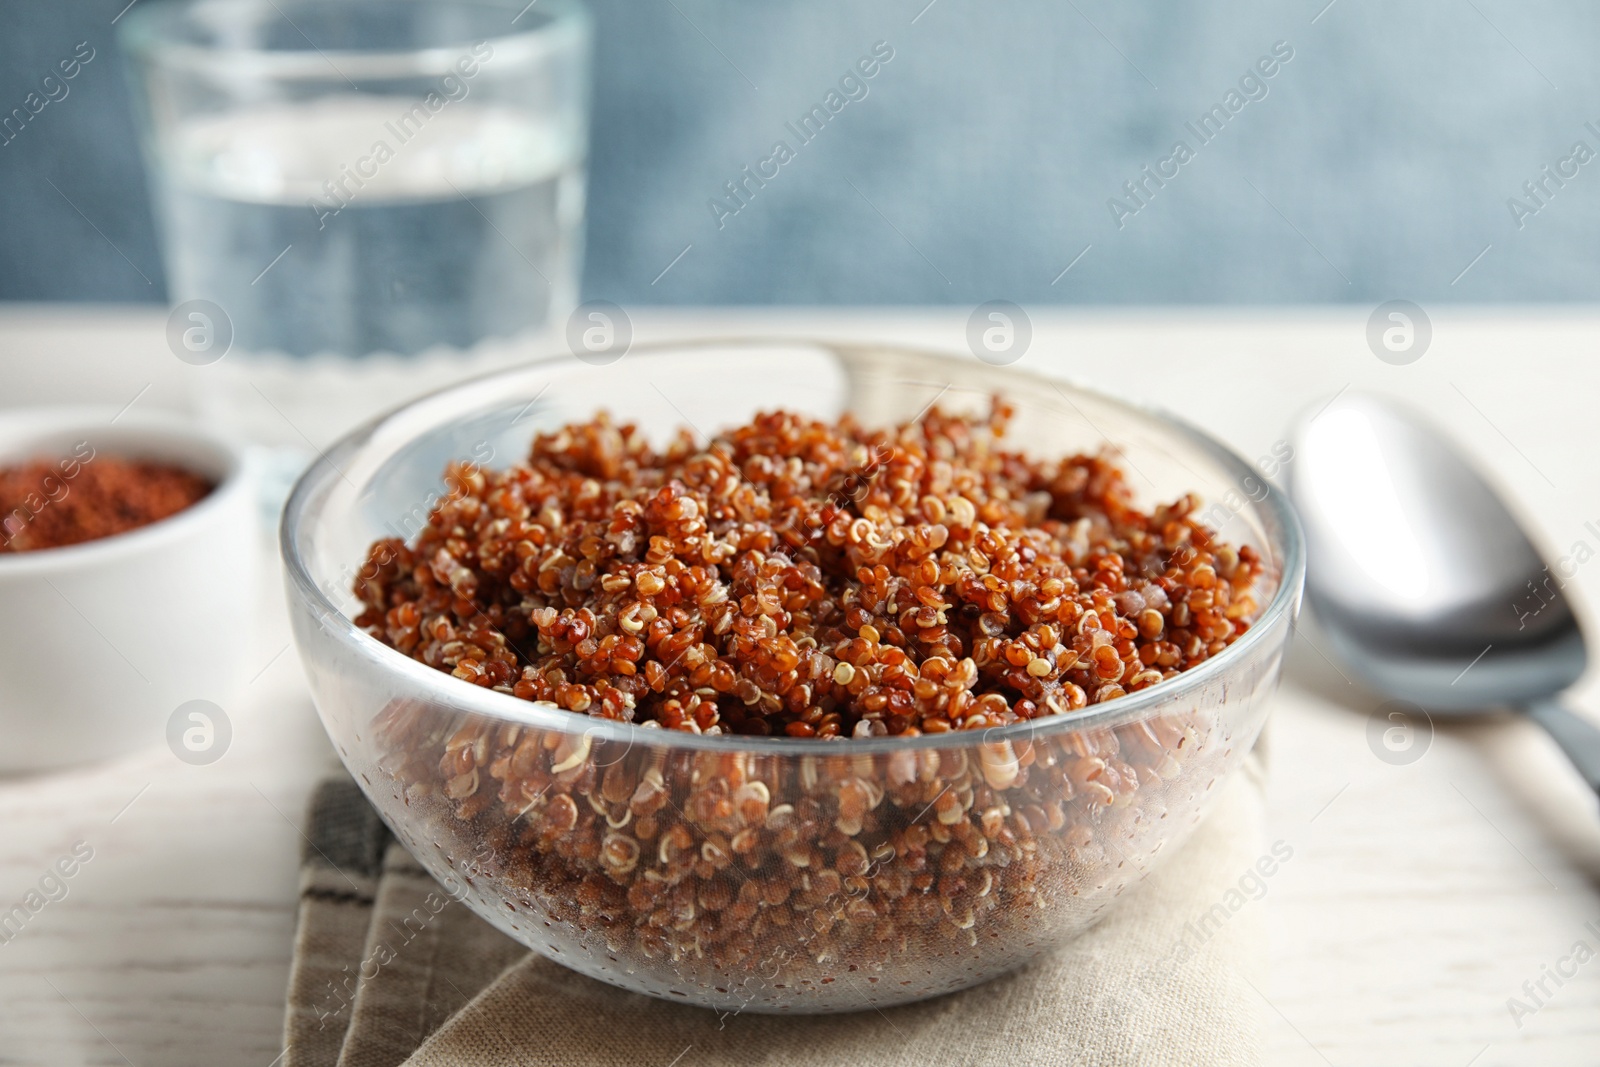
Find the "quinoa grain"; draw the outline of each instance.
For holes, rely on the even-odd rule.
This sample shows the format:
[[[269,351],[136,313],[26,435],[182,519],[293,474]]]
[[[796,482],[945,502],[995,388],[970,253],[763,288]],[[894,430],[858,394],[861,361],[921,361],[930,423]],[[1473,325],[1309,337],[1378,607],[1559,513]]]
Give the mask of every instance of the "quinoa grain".
[[[907,975],[918,961],[1001,941],[1020,953],[1036,934],[1039,912],[1094,888],[1077,881],[1164,816],[1161,785],[1212,750],[1209,724],[1185,711],[1115,726],[966,742],[958,735],[1047,719],[1142,690],[1214,656],[1250,627],[1261,561],[1252,547],[1216,544],[1192,496],[1141,512],[1111,455],[1034,460],[1004,444],[1009,409],[997,400],[986,419],[930,410],[919,422],[878,430],[769,412],[699,448],[684,430],[658,451],[637,428],[601,416],[534,438],[528,459],[502,472],[452,466],[445,496],[416,540],[376,542],[355,587],[366,608],[356,621],[374,638],[463,681],[593,717],[688,733],[836,740],[837,755],[781,757],[762,750],[697,750],[516,727],[470,715],[445,725],[431,708],[397,700],[376,723],[390,774],[449,836],[482,843],[489,872],[608,954],[712,988],[769,983],[780,962],[785,988],[814,989],[848,969],[871,977]],[[856,754],[851,740],[951,733],[950,746]]]

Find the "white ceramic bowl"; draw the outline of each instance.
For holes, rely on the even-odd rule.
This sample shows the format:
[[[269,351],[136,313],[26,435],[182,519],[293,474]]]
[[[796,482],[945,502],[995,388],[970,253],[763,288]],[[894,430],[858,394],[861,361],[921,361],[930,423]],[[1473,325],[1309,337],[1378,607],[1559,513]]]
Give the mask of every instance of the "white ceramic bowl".
[[[217,486],[204,500],[172,517],[119,535],[65,547],[0,554],[0,772],[35,770],[94,760],[162,741],[175,709],[193,699],[209,700],[225,708],[243,684],[250,654],[259,566],[257,502],[240,448],[172,416],[86,408],[21,409],[0,414],[0,464],[11,465],[38,457],[116,456],[172,463],[211,479]]]

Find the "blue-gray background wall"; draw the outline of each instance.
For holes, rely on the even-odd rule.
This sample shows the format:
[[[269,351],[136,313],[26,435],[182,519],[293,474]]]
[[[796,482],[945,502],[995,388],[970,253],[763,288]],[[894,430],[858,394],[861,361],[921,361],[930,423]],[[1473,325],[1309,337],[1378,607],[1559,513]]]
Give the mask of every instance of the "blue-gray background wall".
[[[1600,289],[1600,161],[1586,165],[1518,228],[1506,201],[1582,141],[1600,152],[1600,62],[1600,6],[1560,0],[1350,0],[1275,3],[1181,0],[1135,5],[1099,0],[594,0],[599,39],[584,296],[636,303],[973,303],[997,297],[1031,303],[1221,303],[1593,300]],[[0,148],[0,300],[164,300],[161,272],[111,22],[127,0],[5,0],[0,5],[0,113],[15,107],[77,42],[88,40],[98,56],[15,140]],[[892,45],[895,58],[748,205],[719,226],[706,202],[770,148],[878,40]],[[1184,125],[1217,102],[1280,40],[1294,58],[1203,148]],[[1179,138],[1198,148],[1194,159],[1119,228],[1106,202],[1144,167],[1166,156]],[[691,250],[654,286],[651,280],[689,244]]]

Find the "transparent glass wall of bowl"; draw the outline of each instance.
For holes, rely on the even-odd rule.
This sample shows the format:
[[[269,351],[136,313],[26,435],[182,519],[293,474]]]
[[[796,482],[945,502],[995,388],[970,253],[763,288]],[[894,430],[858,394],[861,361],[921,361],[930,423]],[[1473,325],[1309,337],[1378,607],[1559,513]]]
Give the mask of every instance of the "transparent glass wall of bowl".
[[[186,0],[137,6],[121,20],[173,305],[205,315],[186,336],[232,348],[216,379],[246,361],[269,387],[261,389],[293,424],[295,411],[340,391],[338,430],[427,386],[416,367],[494,354],[563,321],[575,303],[581,251],[589,91],[590,28],[581,8],[556,0],[531,6],[484,0]],[[366,379],[317,379],[361,359]],[[201,349],[179,355],[202,365],[218,352]]]
[[[1256,626],[1223,654],[1169,682],[1078,713],[970,735],[840,742],[701,737],[601,722],[469,686],[382,646],[349,626],[350,582],[373,538],[400,535],[439,490],[443,461],[472,455],[498,466],[522,454],[532,433],[603,408],[664,433],[687,420],[707,434],[775,404],[827,417],[854,410],[868,423],[914,418],[930,401],[967,408],[1000,393],[1016,404],[1015,444],[1045,456],[1117,444],[1143,506],[1192,490],[1209,502],[1238,489],[1250,466],[1186,426],[1084,389],[918,353],[840,350],[805,344],[735,343],[631,354],[626,372],[558,360],[499,375],[428,398],[342,443],[300,485],[284,521],[294,631],[321,716],[347,766],[416,857],[452,892],[509,935],[576,970],[632,990],[732,1011],[825,1012],[901,1003],[968,986],[1011,969],[1081,932],[1187,838],[1260,732],[1298,603],[1303,561],[1295,520],[1275,495],[1243,503],[1224,533],[1257,546],[1266,562]]]

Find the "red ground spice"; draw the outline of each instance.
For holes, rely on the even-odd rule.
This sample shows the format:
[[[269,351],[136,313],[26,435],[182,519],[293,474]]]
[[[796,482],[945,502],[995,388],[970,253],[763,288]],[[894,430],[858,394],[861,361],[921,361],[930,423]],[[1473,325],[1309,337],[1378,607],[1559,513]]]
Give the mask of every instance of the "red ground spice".
[[[0,467],[0,553],[30,551],[83,543],[122,533],[165,519],[205,498],[214,487],[210,481],[187,470],[166,464],[98,455],[84,443],[69,457],[60,459],[38,458],[16,466]]]

